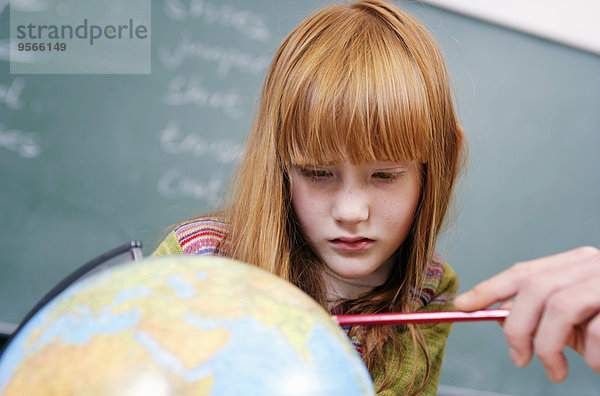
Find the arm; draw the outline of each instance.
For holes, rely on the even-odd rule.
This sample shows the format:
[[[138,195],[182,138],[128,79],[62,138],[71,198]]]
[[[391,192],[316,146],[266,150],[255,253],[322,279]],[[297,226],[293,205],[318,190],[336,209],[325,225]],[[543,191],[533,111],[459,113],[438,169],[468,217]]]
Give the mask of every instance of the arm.
[[[172,255],[184,254],[184,253],[174,231],[171,231],[159,245],[151,255],[153,257],[157,256]]]
[[[497,275],[479,284],[469,291],[456,298],[454,302],[458,309],[469,311],[484,308],[497,302],[503,302],[504,306],[511,309],[511,314],[504,320],[503,327],[513,363],[520,367],[528,365],[534,352],[544,366],[548,377],[555,382],[563,381],[567,376],[568,368],[566,359],[562,351],[565,346],[569,346],[583,356],[587,364],[600,374],[600,250],[592,247],[583,247],[562,253],[530,261],[518,263]]]

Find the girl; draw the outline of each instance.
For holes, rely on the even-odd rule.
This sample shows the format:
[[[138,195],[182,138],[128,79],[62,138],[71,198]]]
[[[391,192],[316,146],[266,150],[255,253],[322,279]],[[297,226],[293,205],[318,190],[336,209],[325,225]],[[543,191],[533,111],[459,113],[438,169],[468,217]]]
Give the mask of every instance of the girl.
[[[448,210],[452,191],[462,163],[465,147],[452,102],[445,64],[437,45],[423,26],[410,15],[381,0],[366,0],[347,5],[333,5],[311,15],[290,33],[276,53],[265,78],[260,103],[245,155],[227,195],[226,205],[218,213],[190,220],[174,228],[153,254],[199,254],[224,255],[259,266],[297,285],[332,313],[371,313],[391,311],[451,310],[451,299],[458,288],[456,274],[433,251]],[[449,325],[442,324],[426,327],[354,327],[348,332],[370,371],[377,390],[383,394],[435,394]],[[469,310],[482,305],[482,299],[462,306]]]

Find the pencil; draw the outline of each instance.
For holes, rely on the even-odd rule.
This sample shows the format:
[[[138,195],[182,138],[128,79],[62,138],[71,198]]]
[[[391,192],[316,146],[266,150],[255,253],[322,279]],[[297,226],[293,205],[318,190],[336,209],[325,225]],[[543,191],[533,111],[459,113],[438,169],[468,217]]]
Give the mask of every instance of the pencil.
[[[455,311],[422,312],[406,313],[389,313],[367,314],[338,315],[332,317],[341,326],[366,325],[393,325],[415,323],[427,323],[448,322],[471,321],[498,320],[507,317],[510,311],[506,309],[490,309],[486,310],[480,310],[471,312]]]

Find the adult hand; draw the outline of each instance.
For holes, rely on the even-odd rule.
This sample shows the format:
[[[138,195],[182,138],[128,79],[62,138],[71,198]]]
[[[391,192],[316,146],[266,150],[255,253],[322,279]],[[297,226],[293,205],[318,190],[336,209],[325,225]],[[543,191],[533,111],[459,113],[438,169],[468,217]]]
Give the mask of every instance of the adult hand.
[[[549,379],[555,382],[563,381],[568,375],[568,364],[563,352],[565,346],[569,346],[583,356],[587,364],[600,375],[600,250],[593,247],[582,247],[551,256],[518,263],[497,275],[477,285],[469,291],[457,297],[454,302],[459,310],[470,311],[484,308],[498,302],[503,302],[502,307],[511,309],[510,315],[504,320],[503,327],[513,363],[520,367],[528,365],[534,352],[543,365]]]

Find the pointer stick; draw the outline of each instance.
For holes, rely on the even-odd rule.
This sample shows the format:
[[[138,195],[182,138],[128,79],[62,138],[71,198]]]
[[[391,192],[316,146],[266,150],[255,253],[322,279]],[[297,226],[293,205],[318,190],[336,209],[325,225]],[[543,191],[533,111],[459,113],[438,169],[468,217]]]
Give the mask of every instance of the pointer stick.
[[[510,311],[506,309],[490,309],[488,310],[480,310],[471,312],[455,311],[424,312],[404,313],[389,313],[367,314],[339,315],[332,317],[341,326],[364,325],[393,325],[413,323],[430,323],[447,322],[470,321],[496,320],[506,318]]]

